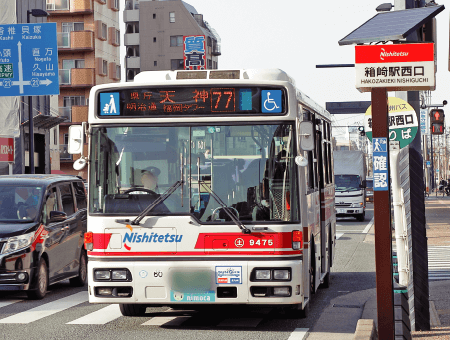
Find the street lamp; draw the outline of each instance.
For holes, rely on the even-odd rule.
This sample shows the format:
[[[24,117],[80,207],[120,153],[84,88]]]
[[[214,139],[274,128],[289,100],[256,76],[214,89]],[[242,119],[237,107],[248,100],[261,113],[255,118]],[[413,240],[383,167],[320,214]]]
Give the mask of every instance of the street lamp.
[[[30,174],[35,174],[34,159],[34,126],[33,122],[32,101],[32,96],[28,96],[29,121],[29,160]],[[49,13],[41,9],[32,9],[27,11],[27,24],[31,23],[30,22],[30,15],[37,17],[48,17]]]

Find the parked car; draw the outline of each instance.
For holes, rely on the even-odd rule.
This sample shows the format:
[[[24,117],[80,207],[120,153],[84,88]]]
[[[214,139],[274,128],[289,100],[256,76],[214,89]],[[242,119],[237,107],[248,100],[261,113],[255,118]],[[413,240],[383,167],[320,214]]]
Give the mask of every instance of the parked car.
[[[25,290],[29,298],[36,299],[43,299],[49,285],[68,279],[72,285],[82,286],[86,283],[87,269],[87,258],[83,240],[87,225],[87,202],[85,189],[82,179],[75,176],[63,175],[10,175],[0,177],[0,291]]]
[[[366,180],[366,201],[371,202],[375,201],[374,200],[373,191],[373,177],[367,177]]]

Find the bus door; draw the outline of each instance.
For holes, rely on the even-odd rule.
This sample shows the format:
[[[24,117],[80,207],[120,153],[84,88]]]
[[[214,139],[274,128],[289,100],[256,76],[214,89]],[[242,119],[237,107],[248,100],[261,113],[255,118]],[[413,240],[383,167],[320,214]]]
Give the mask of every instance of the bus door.
[[[316,152],[318,169],[317,170],[318,178],[318,182],[320,202],[319,216],[320,230],[320,245],[316,245],[320,250],[321,268],[321,272],[325,273],[327,269],[327,258],[326,254],[327,236],[326,226],[325,211],[325,195],[324,190],[325,186],[324,175],[323,142],[323,134],[318,128],[316,131]],[[322,126],[317,124],[316,127]]]

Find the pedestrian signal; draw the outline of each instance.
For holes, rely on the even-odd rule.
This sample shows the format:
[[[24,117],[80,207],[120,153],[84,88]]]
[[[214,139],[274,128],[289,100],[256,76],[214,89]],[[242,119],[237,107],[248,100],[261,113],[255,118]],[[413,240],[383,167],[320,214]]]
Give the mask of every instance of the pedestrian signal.
[[[444,110],[440,109],[432,109],[430,112],[430,122],[431,134],[438,135],[445,133],[444,132],[444,122],[445,117]]]

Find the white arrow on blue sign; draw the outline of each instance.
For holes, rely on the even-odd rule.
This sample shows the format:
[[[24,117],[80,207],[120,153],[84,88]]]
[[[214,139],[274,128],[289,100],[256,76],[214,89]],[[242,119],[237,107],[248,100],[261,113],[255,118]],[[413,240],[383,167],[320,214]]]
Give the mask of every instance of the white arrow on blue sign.
[[[59,94],[58,61],[58,55],[56,23],[39,23],[37,24],[22,24],[0,25],[0,96],[26,96]]]

